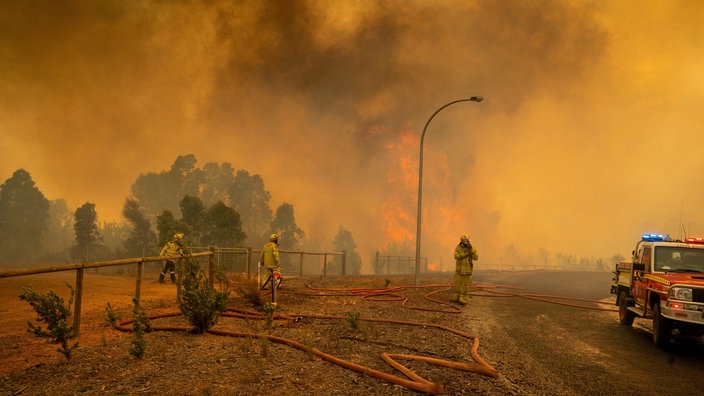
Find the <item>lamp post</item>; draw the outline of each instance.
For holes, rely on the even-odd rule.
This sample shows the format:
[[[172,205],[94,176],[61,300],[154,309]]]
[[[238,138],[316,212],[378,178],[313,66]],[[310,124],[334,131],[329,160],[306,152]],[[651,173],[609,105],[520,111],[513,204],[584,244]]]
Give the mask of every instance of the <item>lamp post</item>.
[[[432,120],[440,111],[449,106],[461,102],[481,102],[484,98],[480,96],[473,96],[469,98],[456,100],[448,103],[444,105],[434,112],[427,121],[423,129],[420,141],[419,173],[418,182],[417,228],[416,239],[415,275],[415,286],[420,286],[420,265],[421,255],[420,251],[421,241],[421,228],[422,206],[422,188],[423,166],[423,145],[426,132],[428,126]]]

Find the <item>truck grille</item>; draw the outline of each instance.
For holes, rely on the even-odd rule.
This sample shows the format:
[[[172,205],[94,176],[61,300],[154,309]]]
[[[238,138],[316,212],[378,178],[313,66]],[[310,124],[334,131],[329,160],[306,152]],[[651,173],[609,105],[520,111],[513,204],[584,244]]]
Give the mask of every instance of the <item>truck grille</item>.
[[[704,303],[704,288],[693,288],[692,292],[693,292],[692,298],[694,303],[695,302]]]

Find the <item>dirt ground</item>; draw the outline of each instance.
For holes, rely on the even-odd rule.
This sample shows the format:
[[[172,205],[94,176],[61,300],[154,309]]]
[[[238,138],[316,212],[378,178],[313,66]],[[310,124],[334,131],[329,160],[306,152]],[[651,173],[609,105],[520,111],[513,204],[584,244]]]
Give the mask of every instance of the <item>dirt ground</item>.
[[[86,273],[79,346],[68,363],[52,344],[26,333],[26,322],[37,317],[26,302],[18,300],[23,286],[30,284],[42,294],[51,289],[66,297],[75,275],[63,273],[0,279],[0,395],[91,394],[257,395],[262,394],[301,395],[408,395],[424,393],[504,395],[695,394],[702,390],[689,379],[698,377],[704,367],[702,343],[685,343],[666,352],[655,349],[650,341],[648,323],[638,320],[633,329],[619,325],[609,292],[609,274],[541,272],[476,273],[474,295],[467,307],[450,304],[450,277],[423,277],[421,287],[413,287],[413,277],[322,277],[284,280],[275,317],[268,321],[257,306],[238,292],[249,288],[248,282],[233,283],[230,298],[230,316],[222,316],[212,330],[219,334],[191,334],[185,331],[153,331],[144,336],[148,347],[142,360],[129,354],[133,334],[114,329],[107,323],[106,306],[108,301],[122,319],[130,319],[136,278],[125,275]],[[177,314],[175,285],[155,283],[151,276],[142,280],[142,306],[149,316],[166,316],[151,321],[155,328],[189,328],[185,320]],[[567,300],[589,308],[555,304],[514,295],[531,292],[602,301],[606,304]],[[675,370],[666,380],[648,381],[653,372]],[[383,359],[390,354],[391,364]]]

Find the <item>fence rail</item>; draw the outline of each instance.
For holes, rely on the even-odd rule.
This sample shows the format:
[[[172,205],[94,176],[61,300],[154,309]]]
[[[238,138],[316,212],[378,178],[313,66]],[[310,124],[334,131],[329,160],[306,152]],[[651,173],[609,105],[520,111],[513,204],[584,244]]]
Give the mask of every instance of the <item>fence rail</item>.
[[[76,271],[73,329],[78,334],[80,330],[84,272],[85,269],[126,265],[137,265],[135,292],[135,301],[138,306],[140,302],[141,287],[145,263],[163,261],[170,258],[178,262],[178,268],[182,268],[182,258],[178,256],[155,256],[153,257],[132,258],[113,260],[48,266],[26,269],[17,269],[0,272],[0,278],[14,277],[66,271]],[[262,251],[249,248],[233,248],[195,247],[190,249],[192,257],[199,259],[207,258],[207,271],[209,279],[214,279],[214,272],[219,269],[231,273],[246,273],[248,281],[253,279],[253,272],[259,270],[254,258]],[[304,256],[323,256],[323,264],[322,275],[326,275],[328,268],[328,257],[340,258],[340,267],[341,275],[346,275],[346,253],[324,252],[280,251],[282,258],[286,259],[291,274],[296,272],[291,270],[293,263],[292,257],[299,257],[298,277],[302,277],[304,272]],[[178,284],[180,284],[183,271],[178,271]],[[177,300],[180,300],[180,288],[177,288]]]
[[[300,277],[307,275],[324,275],[337,274],[347,276],[346,252],[315,252],[299,251],[279,250],[282,268],[285,273]],[[220,267],[230,273],[236,273],[247,274],[247,279],[252,279],[257,274],[259,257],[261,250],[249,248],[215,248],[216,261]],[[202,247],[192,247],[190,251],[204,251],[210,248]],[[322,257],[322,263],[319,262]]]
[[[376,252],[375,260],[376,262],[374,267],[385,271],[384,275],[401,274],[415,274],[415,256],[383,255],[379,252]],[[427,271],[428,263],[428,257],[421,257],[422,270],[423,272]]]

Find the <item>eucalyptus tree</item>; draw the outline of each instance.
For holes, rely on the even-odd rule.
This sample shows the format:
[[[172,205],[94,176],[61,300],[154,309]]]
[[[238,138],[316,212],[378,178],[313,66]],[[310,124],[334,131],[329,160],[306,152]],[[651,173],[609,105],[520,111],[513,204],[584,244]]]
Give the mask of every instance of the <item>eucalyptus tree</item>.
[[[37,187],[31,177],[30,173],[23,169],[19,169],[0,186],[0,251],[5,259],[13,261],[38,258],[42,251],[41,241],[43,233],[47,231],[47,227],[49,216],[49,201]]]

